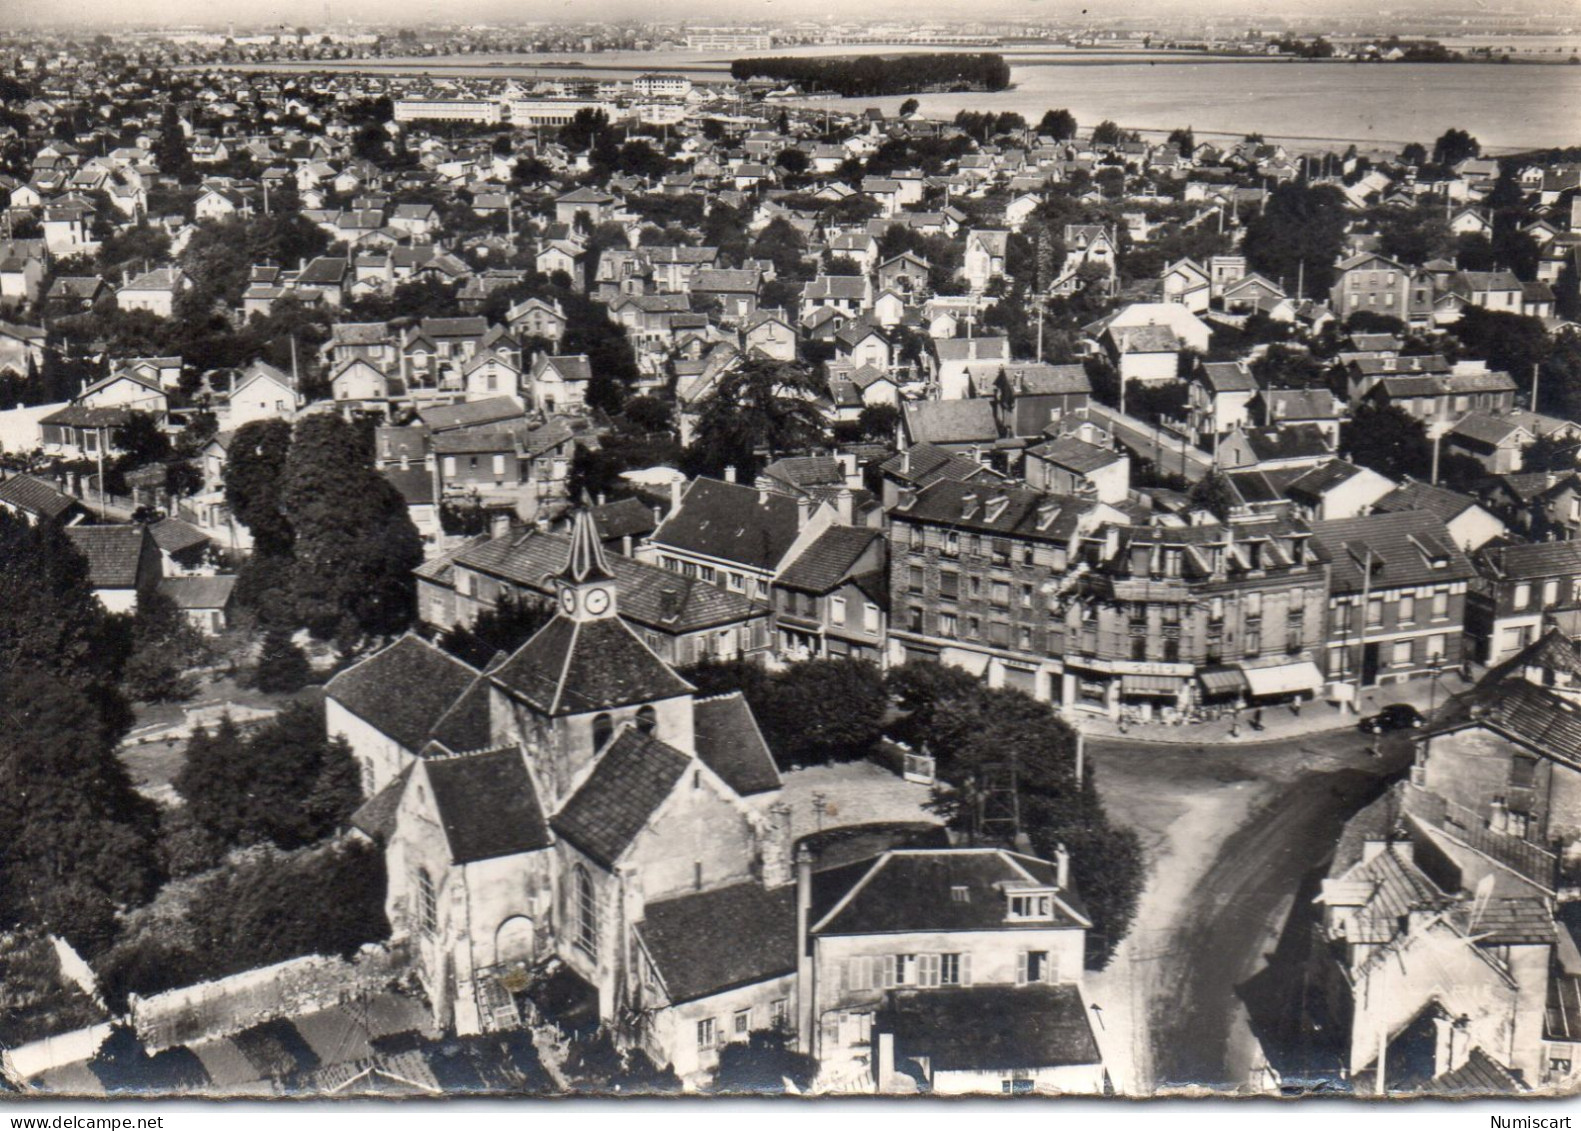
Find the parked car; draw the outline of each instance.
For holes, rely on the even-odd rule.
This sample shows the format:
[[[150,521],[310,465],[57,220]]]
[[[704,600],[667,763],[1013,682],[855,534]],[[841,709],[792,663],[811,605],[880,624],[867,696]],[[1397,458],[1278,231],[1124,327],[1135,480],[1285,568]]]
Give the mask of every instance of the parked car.
[[[1398,730],[1422,728],[1426,720],[1419,710],[1408,704],[1393,704],[1384,707],[1377,713],[1360,720],[1359,729],[1366,733],[1380,734]]]

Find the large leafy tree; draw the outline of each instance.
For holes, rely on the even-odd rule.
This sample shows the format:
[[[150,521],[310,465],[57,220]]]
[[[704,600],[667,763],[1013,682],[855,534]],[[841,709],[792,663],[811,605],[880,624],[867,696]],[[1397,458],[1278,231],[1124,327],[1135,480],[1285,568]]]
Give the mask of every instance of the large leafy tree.
[[[712,392],[700,403],[694,443],[688,452],[690,464],[698,471],[717,474],[729,465],[735,467],[740,477],[750,481],[761,467],[781,455],[804,451],[823,442],[824,422],[814,400],[817,392],[811,373],[798,366],[755,357],[723,376]]]
[[[126,724],[98,707],[86,691],[55,674],[27,668],[7,671],[0,684],[0,784],[0,840],[6,847],[0,858],[0,916],[9,924],[29,924],[57,932],[91,955],[100,952],[113,936],[115,911],[140,903],[154,892],[159,877],[152,840],[157,821],[153,805],[137,793],[114,751]]]
[[[97,648],[104,631],[104,616],[89,583],[87,563],[58,524],[43,522],[34,525],[0,510],[0,679],[7,679],[24,670],[43,671],[76,680],[88,680],[104,675],[104,659]]]
[[[1422,422],[1396,405],[1380,407],[1369,402],[1361,404],[1354,412],[1351,420],[1341,430],[1341,448],[1352,462],[1370,468],[1391,479],[1399,480],[1407,476],[1426,478],[1431,472],[1432,446]]]
[[[337,829],[360,800],[357,766],[344,739],[325,736],[322,704],[295,704],[254,732],[244,735],[227,716],[212,733],[200,727],[189,741],[185,762],[174,783],[198,825],[227,845],[248,845],[268,842],[287,849],[313,843]]]
[[[232,438],[224,468],[224,487],[227,506],[235,519],[248,529],[253,538],[256,552],[269,554],[289,552],[294,538],[284,511],[282,493],[284,475],[291,444],[291,425],[284,420],[262,420],[245,424]]]
[[[194,177],[194,168],[175,103],[167,102],[161,113],[160,137],[155,147],[155,160],[160,172],[184,181]]]
[[[296,424],[280,497],[293,533],[293,600],[298,621],[322,638],[352,630],[384,634],[400,632],[412,620],[415,604],[415,582],[411,572],[422,560],[422,545],[400,492],[371,466],[365,444],[352,424],[335,415],[321,414],[305,418]]]
[[[1263,213],[1247,224],[1242,246],[1251,269],[1292,289],[1302,276],[1306,294],[1325,294],[1332,285],[1335,263],[1342,246],[1347,222],[1346,199],[1340,191],[1331,185],[1312,186],[1290,182],[1271,190]]]

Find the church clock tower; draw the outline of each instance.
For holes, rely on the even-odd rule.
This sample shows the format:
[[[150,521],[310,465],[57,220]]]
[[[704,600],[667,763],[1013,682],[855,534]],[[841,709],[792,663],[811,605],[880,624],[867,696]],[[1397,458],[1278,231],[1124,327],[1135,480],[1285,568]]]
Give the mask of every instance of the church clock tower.
[[[570,546],[566,566],[555,580],[561,614],[579,623],[616,617],[617,611],[615,576],[608,564],[590,512],[584,509],[577,512],[573,521]]]

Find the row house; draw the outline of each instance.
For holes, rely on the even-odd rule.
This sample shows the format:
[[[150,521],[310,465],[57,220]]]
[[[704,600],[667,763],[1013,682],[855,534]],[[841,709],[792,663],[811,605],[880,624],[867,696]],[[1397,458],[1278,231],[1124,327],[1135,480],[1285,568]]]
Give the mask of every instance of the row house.
[[[1347,699],[1346,685],[1362,688],[1391,684],[1425,676],[1462,663],[1467,595],[1476,571],[1439,518],[1421,509],[1312,523],[1311,528],[1316,549],[1330,567],[1325,671],[1334,698]]]
[[[1018,688],[1046,701],[1064,702],[1064,668],[1060,652],[1047,648],[1050,593],[1070,568],[1076,535],[1106,520],[1123,521],[1121,512],[1092,501],[1046,495],[1021,488],[938,478],[919,490],[903,485],[889,514],[890,663],[901,664],[914,659],[949,663],[987,677],[991,685]]]
[[[779,654],[788,658],[849,658],[884,663],[887,613],[886,543],[882,531],[874,527],[849,525],[850,493],[848,489],[840,501],[846,507],[845,525],[831,525],[790,559],[775,577],[771,590]]]
[[[1397,406],[1429,427],[1448,427],[1469,412],[1496,414],[1507,412],[1515,407],[1516,384],[1507,372],[1457,366],[1456,371],[1440,374],[1385,376],[1374,382],[1364,396],[1379,407]]]
[[[1323,643],[1327,570],[1313,548],[1306,526],[1275,517],[1244,522],[1179,527],[1108,524],[1081,540],[1070,577],[1049,604],[1048,647],[1064,655],[1066,706],[1113,716],[1128,711],[1147,717],[1177,713],[1201,701],[1254,705],[1310,699],[1321,689],[1322,675],[1316,664]]]
[[[758,600],[767,601],[776,575],[843,517],[836,506],[767,485],[753,486],[700,477],[687,486],[645,549],[646,558],[683,577],[696,577]]]
[[[1473,659],[1493,667],[1534,643],[1543,634],[1551,613],[1581,605],[1581,542],[1562,541],[1485,547],[1472,557],[1478,575],[1471,583],[1466,602],[1466,632]]]

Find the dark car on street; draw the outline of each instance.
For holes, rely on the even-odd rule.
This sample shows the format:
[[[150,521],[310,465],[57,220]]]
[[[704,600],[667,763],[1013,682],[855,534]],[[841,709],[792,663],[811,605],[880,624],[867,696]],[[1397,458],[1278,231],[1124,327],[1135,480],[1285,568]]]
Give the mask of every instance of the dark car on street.
[[[1365,733],[1380,734],[1400,730],[1421,728],[1425,723],[1425,717],[1411,704],[1392,704],[1383,708],[1377,713],[1360,720],[1359,729]]]

